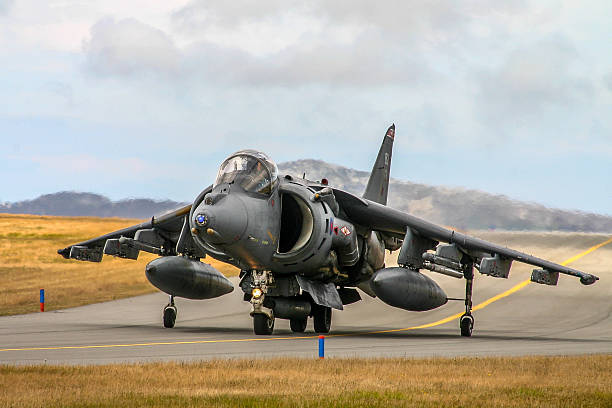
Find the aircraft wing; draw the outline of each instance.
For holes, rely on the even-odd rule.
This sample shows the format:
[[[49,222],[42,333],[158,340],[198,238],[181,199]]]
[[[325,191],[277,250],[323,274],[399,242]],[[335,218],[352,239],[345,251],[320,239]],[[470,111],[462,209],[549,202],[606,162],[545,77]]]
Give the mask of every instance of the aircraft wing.
[[[189,214],[192,205],[188,205],[162,215],[154,217],[149,221],[119,230],[75,244],[59,250],[58,253],[67,259],[75,259],[85,261],[100,262],[104,253],[131,259],[136,259],[138,251],[143,250],[149,252],[161,254],[161,247],[174,247],[182,229],[185,216]],[[138,242],[134,248],[134,241]],[[117,249],[114,254],[112,248]]]
[[[161,215],[152,217],[150,221],[145,222],[116,231],[59,249],[57,253],[68,259],[74,259],[83,261],[100,262],[105,254],[131,259],[137,259],[139,251],[143,251],[163,255],[172,255],[176,254],[177,245],[181,240],[182,252],[191,252],[204,258],[204,253],[198,253],[197,249],[191,243],[189,234],[182,234],[183,230],[189,226],[187,219],[193,205],[188,205]],[[213,189],[211,185],[200,194],[200,198]],[[183,235],[186,239],[180,240]]]
[[[403,239],[408,229],[420,236],[440,242],[454,243],[463,251],[476,260],[497,255],[501,257],[540,267],[549,272],[556,272],[579,277],[582,284],[589,285],[600,279],[597,276],[564,266],[530,255],[477,238],[445,228],[398,210],[361,198],[339,189],[334,189],[334,194],[341,208],[353,222],[370,229],[387,233]]]

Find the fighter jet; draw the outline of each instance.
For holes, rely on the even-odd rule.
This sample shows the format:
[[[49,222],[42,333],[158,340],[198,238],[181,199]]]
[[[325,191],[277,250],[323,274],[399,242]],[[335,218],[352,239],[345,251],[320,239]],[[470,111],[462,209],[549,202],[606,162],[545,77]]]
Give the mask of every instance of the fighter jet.
[[[141,250],[161,256],[146,265],[146,276],[153,285],[169,295],[169,302],[163,309],[163,325],[168,328],[174,327],[177,313],[174,298],[203,299],[218,297],[233,291],[233,284],[210,265],[201,261],[208,256],[241,269],[239,286],[244,293],[244,301],[250,302],[255,335],[271,335],[276,318],[289,319],[292,332],[304,332],[311,316],[316,333],[329,333],[333,309],[342,310],[343,306],[362,300],[358,288],[392,306],[411,311],[431,310],[447,303],[449,299],[441,287],[421,270],[427,270],[465,280],[465,313],[458,319],[461,336],[471,336],[474,324],[472,312],[472,291],[475,268],[481,274],[496,278],[508,278],[512,262],[516,261],[536,266],[531,275],[531,282],[556,286],[560,274],[575,276],[585,285],[594,284],[598,277],[464,234],[432,223],[409,214],[386,206],[395,129],[393,124],[386,132],[362,198],[331,186],[326,179],[314,181],[292,175],[279,176],[276,164],[264,153],[253,150],[241,150],[229,156],[221,165],[214,184],[204,189],[192,204],[140,224],[72,245],[57,251],[65,258],[100,263],[104,254],[136,260]],[[385,267],[385,250],[399,251],[398,267]]]

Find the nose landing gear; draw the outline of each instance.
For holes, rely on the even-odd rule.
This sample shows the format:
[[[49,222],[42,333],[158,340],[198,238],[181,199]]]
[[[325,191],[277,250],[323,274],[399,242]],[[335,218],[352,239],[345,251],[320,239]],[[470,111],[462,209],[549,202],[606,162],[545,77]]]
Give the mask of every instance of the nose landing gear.
[[[170,294],[170,299],[169,304],[166,305],[163,310],[163,323],[165,328],[173,328],[175,324],[177,313],[177,309],[174,303],[174,296]]]
[[[271,335],[273,331],[275,319],[263,313],[258,313],[253,315],[253,323],[254,333],[257,335]]]
[[[264,271],[252,270],[253,282],[253,289],[251,295],[252,312],[250,313],[253,318],[253,327],[255,335],[271,335],[273,331],[275,319],[273,310],[269,307],[264,306],[265,297],[268,291],[268,285],[273,283],[274,279],[270,271]]]

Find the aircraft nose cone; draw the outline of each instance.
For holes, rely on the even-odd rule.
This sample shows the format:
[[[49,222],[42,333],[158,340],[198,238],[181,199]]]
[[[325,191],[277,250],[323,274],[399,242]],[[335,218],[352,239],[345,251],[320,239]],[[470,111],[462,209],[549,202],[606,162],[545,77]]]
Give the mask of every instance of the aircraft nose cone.
[[[239,240],[245,232],[248,222],[246,207],[241,199],[232,195],[231,194],[211,205],[202,203],[198,208],[194,215],[194,223],[199,232],[199,236],[206,241],[212,244],[228,244]]]
[[[146,265],[145,271],[147,275],[156,276],[157,274],[157,267],[156,269],[155,265],[151,265],[151,263],[150,263]]]
[[[380,288],[381,284],[383,280],[379,275],[380,274],[374,274],[370,281],[370,286],[373,288]]]

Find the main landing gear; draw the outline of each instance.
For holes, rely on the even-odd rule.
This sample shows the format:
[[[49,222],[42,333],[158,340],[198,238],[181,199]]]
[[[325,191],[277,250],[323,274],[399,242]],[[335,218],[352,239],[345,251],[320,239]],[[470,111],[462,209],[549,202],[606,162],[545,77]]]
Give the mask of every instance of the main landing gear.
[[[174,302],[174,296],[170,294],[169,304],[166,305],[163,310],[163,323],[165,328],[173,328],[175,324],[177,313],[177,309]]]
[[[322,306],[314,304],[312,308],[312,312],[314,327],[314,331],[317,333],[329,333],[331,326],[332,310],[330,307]],[[258,335],[269,335],[273,333],[275,318],[264,313],[253,314],[253,323],[254,333]],[[292,332],[303,333],[306,329],[308,317],[302,318],[290,318],[290,327]]]
[[[292,332],[299,333],[303,333],[306,329],[307,324],[308,320],[308,316],[303,318],[294,318],[290,319],[290,327]]]
[[[309,315],[313,317],[314,329],[315,333],[330,333],[332,312],[330,307],[322,306],[315,303],[306,295],[297,296],[294,292],[293,296],[281,295],[277,292],[271,292],[275,295],[268,292],[270,287],[275,288],[276,286],[269,286],[276,281],[270,271],[252,270],[251,275],[251,281],[249,286],[243,287],[245,294],[245,300],[249,300],[252,306],[250,314],[253,318],[253,330],[256,335],[271,335],[274,328],[275,318],[289,319],[291,331],[295,333],[303,333],[306,329]],[[252,290],[249,297],[248,289]]]
[[[474,319],[472,315],[472,293],[474,272],[473,271],[473,264],[470,262],[465,266],[464,271],[464,276],[466,280],[465,310],[465,313],[461,316],[460,320],[460,324],[461,336],[467,337],[471,337],[474,324]]]
[[[312,309],[313,321],[314,325],[314,329],[316,333],[329,333],[331,326],[332,310],[330,307],[313,304]]]

